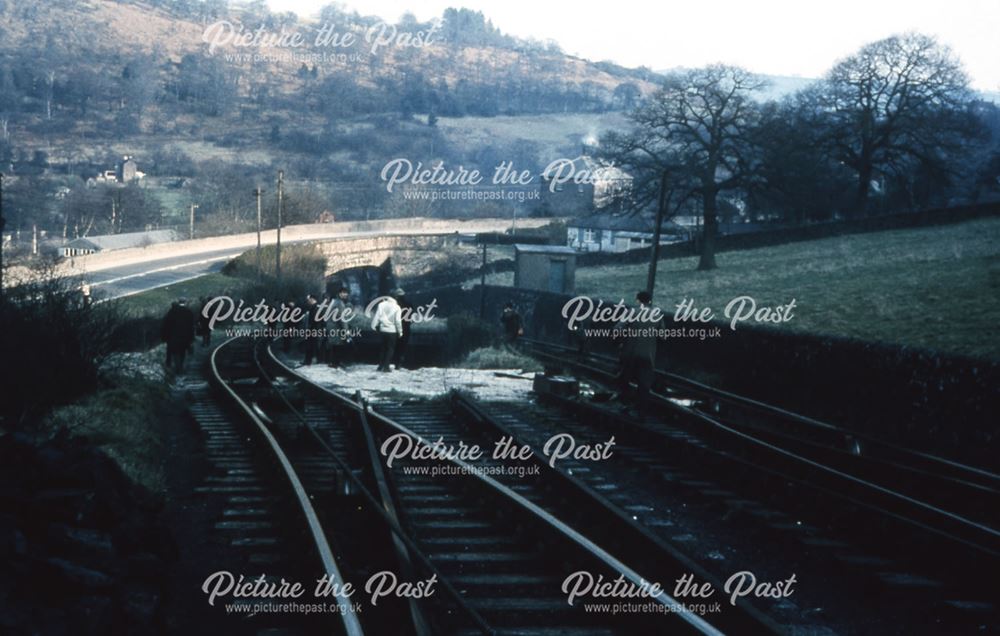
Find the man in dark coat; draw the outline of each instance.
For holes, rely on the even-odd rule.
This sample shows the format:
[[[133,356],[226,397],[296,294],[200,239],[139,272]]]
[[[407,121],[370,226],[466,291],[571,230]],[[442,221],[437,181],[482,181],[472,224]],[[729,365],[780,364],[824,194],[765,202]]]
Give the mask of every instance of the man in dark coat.
[[[350,299],[349,290],[345,287],[341,287],[337,292],[332,304],[333,309],[328,325],[329,351],[328,366],[333,367],[339,367],[345,363],[348,349],[352,342],[350,327],[350,321],[345,319],[350,306]]]
[[[284,320],[281,322],[282,336],[282,349],[285,354],[290,352],[293,339],[291,334],[296,327],[296,323],[290,320]],[[293,300],[281,304],[282,309],[286,309],[289,316],[295,312],[296,304]]]
[[[513,303],[507,302],[504,308],[500,320],[502,326],[504,339],[505,343],[512,344],[523,334],[523,321],[520,315],[515,309]]]
[[[314,360],[317,356],[318,350],[325,326],[324,322],[320,318],[320,307],[316,296],[308,293],[305,304],[306,318],[305,354],[304,365],[311,365]]]
[[[187,305],[186,299],[182,298],[175,302],[167,313],[161,325],[161,340],[166,343],[166,365],[168,369],[172,368],[176,374],[182,373],[186,354],[195,339],[195,315]]]

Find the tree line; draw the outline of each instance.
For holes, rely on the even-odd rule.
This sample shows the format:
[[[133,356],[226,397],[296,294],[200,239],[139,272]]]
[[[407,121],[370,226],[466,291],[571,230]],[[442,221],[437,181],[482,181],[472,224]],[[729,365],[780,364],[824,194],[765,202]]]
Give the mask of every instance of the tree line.
[[[721,210],[748,220],[815,221],[973,201],[998,194],[1000,159],[1000,109],[975,97],[963,68],[953,53],[930,36],[909,32],[871,43],[834,65],[820,80],[781,101],[762,102],[757,98],[767,83],[759,77],[736,66],[716,65],[671,74],[650,98],[629,114],[631,129],[606,135],[602,144],[604,157],[617,163],[634,176],[631,190],[620,203],[633,212],[656,210],[666,217],[681,214],[699,214],[703,222],[700,269],[715,268],[714,244]]]

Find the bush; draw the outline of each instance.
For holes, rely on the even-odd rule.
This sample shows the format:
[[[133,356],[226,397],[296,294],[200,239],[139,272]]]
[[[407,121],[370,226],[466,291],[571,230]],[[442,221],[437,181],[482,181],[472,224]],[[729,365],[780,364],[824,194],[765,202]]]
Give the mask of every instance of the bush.
[[[4,336],[0,345],[0,358],[4,361],[0,375],[5,397],[0,408],[5,428],[12,430],[19,428],[53,406],[69,402],[97,388],[101,363],[115,348],[113,334],[121,319],[120,305],[114,301],[100,304],[90,304],[70,280],[54,276],[54,263],[48,262],[36,267],[27,280],[5,290],[0,305],[0,330]]]
[[[162,462],[164,452],[161,427],[157,426],[163,406],[167,398],[167,389],[162,380],[119,377],[112,379],[116,385],[101,389],[76,403],[55,409],[47,419],[45,426],[52,435],[62,434],[84,443],[89,442],[115,460],[129,478],[153,492],[162,492],[165,486]]]
[[[464,368],[481,369],[519,369],[523,371],[543,371],[542,365],[535,359],[511,348],[492,346],[473,350],[457,365]]]
[[[460,313],[448,316],[447,321],[447,354],[449,359],[457,360],[462,358],[472,350],[490,346],[494,343],[496,336],[496,330],[489,323],[465,313]]]
[[[245,280],[250,282],[241,295],[248,303],[254,304],[263,299],[268,303],[274,305],[286,300],[302,301],[307,293],[319,294],[323,293],[326,264],[326,259],[319,247],[314,245],[290,245],[282,247],[281,281],[275,276],[275,246],[266,246],[261,249],[262,275],[258,281],[255,250],[249,250],[226,265],[223,270],[224,274]]]

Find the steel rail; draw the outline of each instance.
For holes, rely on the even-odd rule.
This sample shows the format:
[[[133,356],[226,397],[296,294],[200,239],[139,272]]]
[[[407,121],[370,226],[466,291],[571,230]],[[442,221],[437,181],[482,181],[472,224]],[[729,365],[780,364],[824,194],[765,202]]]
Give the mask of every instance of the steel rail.
[[[860,487],[886,500],[904,504],[927,514],[932,518],[976,536],[971,538],[954,534],[952,529],[943,529],[902,514],[879,507],[836,491],[826,491],[857,504],[862,504],[933,533],[979,551],[993,558],[1000,558],[1000,530],[988,526],[907,495],[833,468],[757,438],[750,434],[732,427],[704,413],[676,403],[667,396],[656,392],[650,392],[660,403],[682,415],[700,420],[710,425],[715,430],[797,465],[811,469],[829,477]],[[576,362],[570,364],[607,378],[612,375],[608,371]]]
[[[220,372],[217,358],[219,351],[241,338],[237,335],[224,342],[213,350],[210,359],[211,371],[217,385],[223,389],[254,424],[257,430],[267,443],[268,447],[279,463],[306,521],[311,538],[329,580],[339,582],[338,589],[345,583],[316,512],[302,483],[290,461],[278,442],[268,428],[249,405],[233,390]],[[334,596],[342,607],[348,607],[346,611],[338,612],[346,634],[350,636],[363,636],[364,632],[356,615],[349,597],[339,591]]]
[[[623,576],[627,581],[641,588],[649,583],[645,578],[578,531],[539,506],[493,478],[478,471],[470,464],[458,458],[443,459],[480,481],[488,488],[532,515],[564,538],[569,540],[605,566]],[[651,598],[666,607],[668,613],[675,614],[697,632],[706,635],[718,636],[723,633],[705,620],[685,610],[684,605],[664,592]],[[353,404],[359,410],[365,407],[343,394],[319,385],[298,373],[279,360],[272,354],[272,359],[298,380],[345,403]],[[375,411],[368,411],[373,419],[392,429],[409,436],[413,440],[427,447],[433,447],[433,443],[425,439],[410,429]]]
[[[469,617],[480,631],[490,635],[496,633],[489,624],[461,595],[402,527],[395,513],[391,501],[379,500],[352,472],[349,467],[317,432],[301,413],[292,405],[283,392],[276,388],[272,379],[261,364],[257,361],[259,371],[269,383],[286,406],[308,430],[323,449],[344,471],[348,478],[388,526],[396,539],[402,542],[410,552],[414,555],[424,568],[436,575],[443,588]],[[296,373],[279,359],[268,346],[267,350],[270,360],[277,365],[287,374],[309,385],[323,393],[329,394],[349,409],[353,410],[361,417],[370,412],[366,405],[337,392],[319,387]]]
[[[957,479],[972,479],[976,483],[994,488],[1000,485],[1000,475],[981,468],[915,449],[900,446],[865,433],[822,421],[770,404],[708,385],[671,372],[655,369],[656,375],[702,396],[794,422],[828,434],[838,434],[870,444],[892,453],[906,457],[911,457],[945,470],[951,476]],[[523,339],[529,346],[585,356],[606,364],[616,365],[617,361],[613,357],[591,352],[581,354],[571,347],[530,339]],[[561,362],[566,362],[565,358],[557,358]]]

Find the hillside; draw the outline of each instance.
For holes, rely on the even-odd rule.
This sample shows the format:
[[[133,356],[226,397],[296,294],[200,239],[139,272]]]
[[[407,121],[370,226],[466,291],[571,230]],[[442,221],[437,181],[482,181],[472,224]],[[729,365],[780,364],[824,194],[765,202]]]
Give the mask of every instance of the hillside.
[[[286,170],[291,220],[313,220],[325,210],[344,218],[419,214],[424,206],[388,198],[377,173],[394,156],[491,171],[500,156],[536,173],[553,158],[577,151],[582,137],[602,132],[655,86],[656,74],[566,56],[555,45],[517,40],[498,32],[482,13],[448,9],[439,21],[389,24],[330,6],[311,22],[289,14],[268,14],[261,3],[238,5],[219,0],[176,1],[55,0],[43,3],[0,3],[0,165],[6,175],[6,214],[25,232],[35,223],[48,236],[107,232],[112,204],[127,211],[123,228],[185,224],[189,205],[198,204],[201,233],[246,229],[255,185],[273,182],[278,169]],[[86,180],[114,167],[124,155],[132,155],[146,176],[140,187],[116,191],[86,186]],[[444,204],[442,215],[495,214],[496,210]],[[303,46],[267,40],[281,34],[299,34]],[[240,28],[249,40],[237,47],[234,36]]]
[[[628,106],[615,91],[624,84],[645,94],[654,86],[631,72],[605,64],[598,65],[551,50],[514,44],[503,46],[473,45],[446,41],[428,24],[409,25],[407,33],[430,42],[404,41],[402,25],[380,25],[363,16],[333,15],[329,21],[305,22],[285,15],[262,20],[233,9],[210,22],[207,15],[200,20],[146,4],[106,0],[60,1],[17,6],[10,3],[0,10],[0,54],[4,87],[22,95],[8,95],[0,108],[9,122],[10,135],[22,153],[44,148],[50,162],[90,160],[99,147],[80,148],[80,139],[110,140],[146,134],[151,142],[213,138],[232,142],[268,138],[274,126],[293,126],[316,130],[382,112],[443,116],[596,112]],[[302,35],[303,47],[234,46],[229,31],[212,30],[221,19],[246,29],[265,28],[267,33],[293,32]],[[316,45],[322,28],[334,27],[337,36],[354,35],[353,46]],[[392,44],[379,42],[395,33]]]

